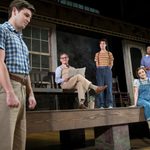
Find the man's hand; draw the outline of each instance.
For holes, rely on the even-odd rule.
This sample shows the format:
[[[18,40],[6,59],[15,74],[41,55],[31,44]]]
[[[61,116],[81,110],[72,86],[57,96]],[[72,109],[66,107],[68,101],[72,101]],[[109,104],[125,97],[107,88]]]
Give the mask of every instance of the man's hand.
[[[14,92],[6,92],[6,101],[8,106],[11,107],[18,107],[20,104],[20,102]]]
[[[30,95],[28,99],[29,103],[29,106],[27,106],[31,109],[34,109],[36,105],[37,104],[34,96],[32,94],[31,97]]]

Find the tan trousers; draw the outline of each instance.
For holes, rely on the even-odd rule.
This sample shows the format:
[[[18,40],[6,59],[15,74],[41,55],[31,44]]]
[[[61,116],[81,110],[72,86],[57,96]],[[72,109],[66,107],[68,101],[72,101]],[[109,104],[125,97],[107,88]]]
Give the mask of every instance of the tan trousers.
[[[77,89],[78,94],[79,104],[81,104],[85,101],[81,101],[82,99],[85,100],[85,94],[87,90],[88,92],[89,86],[91,83],[90,81],[89,81],[81,75],[79,74],[77,75],[76,75],[73,77],[68,80],[70,81],[65,82],[61,85],[62,89]]]
[[[20,83],[15,81],[11,81],[12,83],[13,88],[16,94],[20,101],[20,106],[17,108],[11,108],[7,106],[6,101],[6,95],[2,87],[0,85],[0,150],[25,150],[26,138],[26,120],[25,105],[26,99],[25,90],[25,86],[21,85]]]

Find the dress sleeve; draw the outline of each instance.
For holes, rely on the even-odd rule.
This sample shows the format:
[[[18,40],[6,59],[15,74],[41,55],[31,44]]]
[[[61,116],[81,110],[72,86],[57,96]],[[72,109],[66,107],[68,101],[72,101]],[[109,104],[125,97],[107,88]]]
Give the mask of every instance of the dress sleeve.
[[[139,87],[140,83],[139,84],[139,79],[134,79],[133,84],[134,87]]]

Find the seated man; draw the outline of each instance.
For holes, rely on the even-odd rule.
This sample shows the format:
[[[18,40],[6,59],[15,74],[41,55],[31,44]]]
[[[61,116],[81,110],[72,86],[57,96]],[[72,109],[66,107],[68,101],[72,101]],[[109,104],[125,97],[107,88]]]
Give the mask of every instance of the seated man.
[[[86,109],[86,106],[84,105],[85,99],[85,94],[88,89],[93,89],[95,92],[97,94],[104,91],[107,87],[107,85],[103,86],[98,86],[94,85],[83,76],[79,74],[76,75],[71,77],[68,77],[69,69],[70,69],[74,68],[70,66],[68,62],[69,62],[69,58],[68,54],[64,53],[63,52],[60,56],[60,61],[62,64],[58,67],[56,68],[55,75],[55,82],[59,84],[61,84],[61,88],[64,89],[77,89],[79,102],[79,108],[82,109]]]

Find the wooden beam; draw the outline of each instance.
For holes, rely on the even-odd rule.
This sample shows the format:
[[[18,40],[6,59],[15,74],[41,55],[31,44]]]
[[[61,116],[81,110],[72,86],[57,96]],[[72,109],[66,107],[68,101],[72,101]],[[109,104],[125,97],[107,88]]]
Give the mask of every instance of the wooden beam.
[[[144,114],[144,109],[142,108],[138,108],[126,107],[124,108],[103,109],[93,109],[81,110],[77,109],[69,110],[57,110],[37,111],[27,111],[27,132],[39,132],[54,131],[67,130],[85,128],[97,127],[104,126],[108,126],[126,124],[145,121]]]

